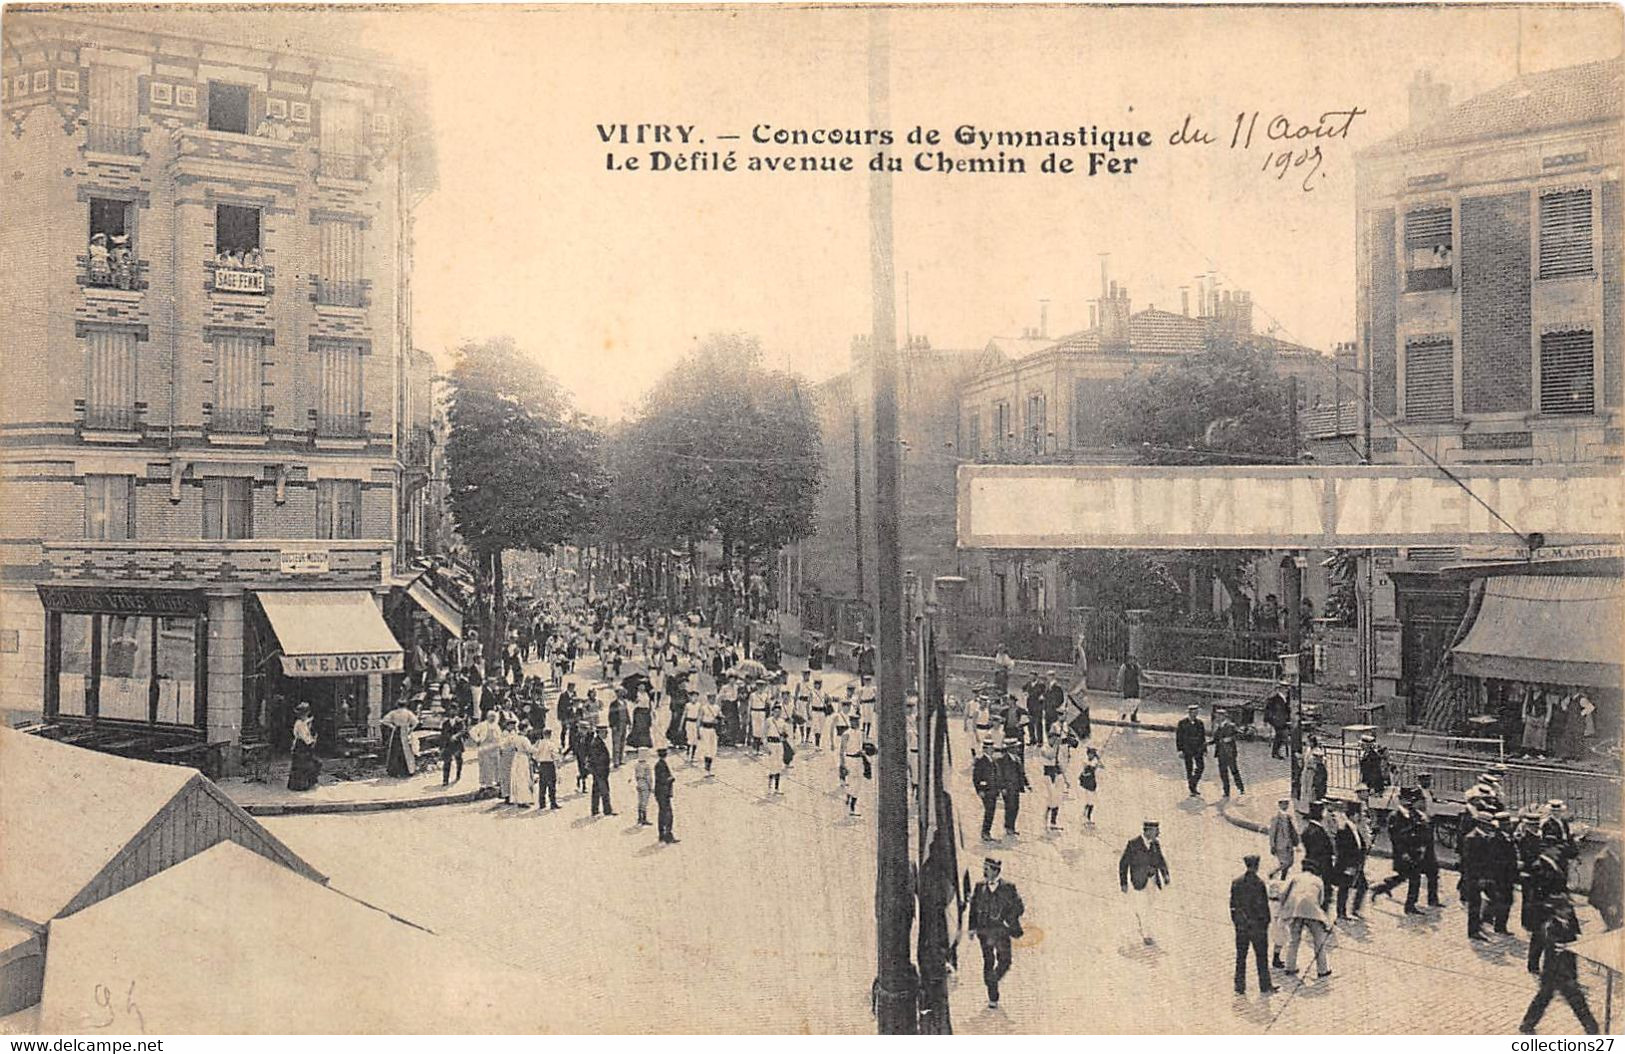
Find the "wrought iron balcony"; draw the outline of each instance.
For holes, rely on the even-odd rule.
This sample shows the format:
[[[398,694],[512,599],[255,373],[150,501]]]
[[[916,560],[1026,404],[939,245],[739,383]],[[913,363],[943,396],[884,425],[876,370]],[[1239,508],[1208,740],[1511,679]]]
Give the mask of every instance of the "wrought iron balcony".
[[[402,462],[410,466],[427,467],[430,463],[433,444],[432,432],[428,427],[414,426],[407,433]]]
[[[88,403],[85,408],[83,425],[85,429],[102,431],[133,432],[138,428],[138,412],[134,406],[124,405],[107,405]]]
[[[322,305],[358,308],[365,306],[364,301],[365,288],[362,282],[355,280],[334,280],[317,277],[316,281],[317,303]]]
[[[262,434],[265,429],[265,416],[262,408],[216,408],[211,411],[209,423],[210,431],[223,434],[246,435]]]
[[[318,413],[317,418],[316,435],[320,438],[336,438],[351,439],[364,437],[366,424],[364,414],[336,414]]]
[[[87,129],[86,149],[92,152],[117,155],[137,155],[141,153],[142,135],[140,128],[126,127],[103,124],[90,124]]]

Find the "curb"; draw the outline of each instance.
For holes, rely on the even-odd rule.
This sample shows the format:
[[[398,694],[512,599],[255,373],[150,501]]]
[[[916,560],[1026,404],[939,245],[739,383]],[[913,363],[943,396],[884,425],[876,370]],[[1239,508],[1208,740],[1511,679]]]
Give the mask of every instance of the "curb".
[[[473,802],[481,797],[479,791],[469,791],[423,799],[393,799],[346,802],[278,802],[243,804],[238,806],[251,816],[270,816],[365,813],[412,809]]]

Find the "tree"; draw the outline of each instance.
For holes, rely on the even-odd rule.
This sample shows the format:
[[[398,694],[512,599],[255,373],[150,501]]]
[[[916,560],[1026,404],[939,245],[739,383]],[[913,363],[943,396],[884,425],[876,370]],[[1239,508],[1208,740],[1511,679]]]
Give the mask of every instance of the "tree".
[[[1165,562],[1156,555],[1142,550],[1087,549],[1068,552],[1064,558],[1064,567],[1069,576],[1086,585],[1085,605],[1118,614],[1131,610],[1145,610],[1164,620],[1178,616],[1182,593]]]
[[[1277,369],[1273,352],[1249,342],[1212,341],[1203,353],[1186,356],[1150,371],[1132,373],[1115,387],[1115,398],[1106,404],[1101,427],[1109,444],[1136,449],[1138,463],[1165,465],[1228,465],[1289,464],[1295,462],[1299,438],[1292,433],[1291,392],[1287,377]],[[1251,564],[1261,553],[1249,550],[1189,550],[1160,557],[1167,570],[1197,569],[1200,577],[1216,577],[1234,598],[1244,596]],[[1119,561],[1124,572],[1139,566],[1142,559]]]
[[[714,535],[721,537],[726,561],[740,558],[748,591],[751,561],[810,534],[821,469],[818,426],[795,375],[764,369],[759,341],[739,333],[712,335],[672,367],[645,399],[638,416],[627,428],[614,484],[620,501],[640,504],[641,513],[629,516],[624,526],[651,543],[688,545],[692,571],[694,545]]]
[[[545,369],[521,353],[510,337],[463,344],[449,378],[451,389],[447,466],[451,511],[479,569],[485,613],[481,621],[488,648],[495,648],[502,636],[503,592],[502,551],[512,548],[548,552],[592,526],[605,489],[598,429],[571,406],[565,392]]]

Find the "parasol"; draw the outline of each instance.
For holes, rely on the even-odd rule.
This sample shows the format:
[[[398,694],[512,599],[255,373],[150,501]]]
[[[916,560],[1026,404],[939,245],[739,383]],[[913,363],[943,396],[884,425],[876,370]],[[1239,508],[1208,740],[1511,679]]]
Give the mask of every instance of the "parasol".
[[[767,678],[768,670],[761,662],[751,659],[747,659],[739,662],[733,667],[732,672],[738,676],[760,678]]]

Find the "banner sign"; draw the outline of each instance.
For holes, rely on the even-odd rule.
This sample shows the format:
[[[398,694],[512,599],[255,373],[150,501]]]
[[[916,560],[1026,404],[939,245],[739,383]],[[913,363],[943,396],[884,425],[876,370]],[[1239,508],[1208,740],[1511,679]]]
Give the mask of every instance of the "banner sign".
[[[1539,531],[1553,545],[1618,544],[1625,524],[1625,490],[1617,465],[1451,466],[1461,485],[1431,466],[1044,466],[964,465],[959,467],[957,489],[958,545],[969,548],[1311,548],[1520,544],[1517,537]],[[1491,514],[1486,504],[1511,524],[1510,528]]]
[[[327,574],[330,570],[330,555],[328,550],[305,550],[284,549],[280,551],[280,572],[285,575]]]
[[[404,672],[404,655],[402,651],[384,652],[281,656],[281,664],[285,675],[292,677],[324,677],[400,673]]]

